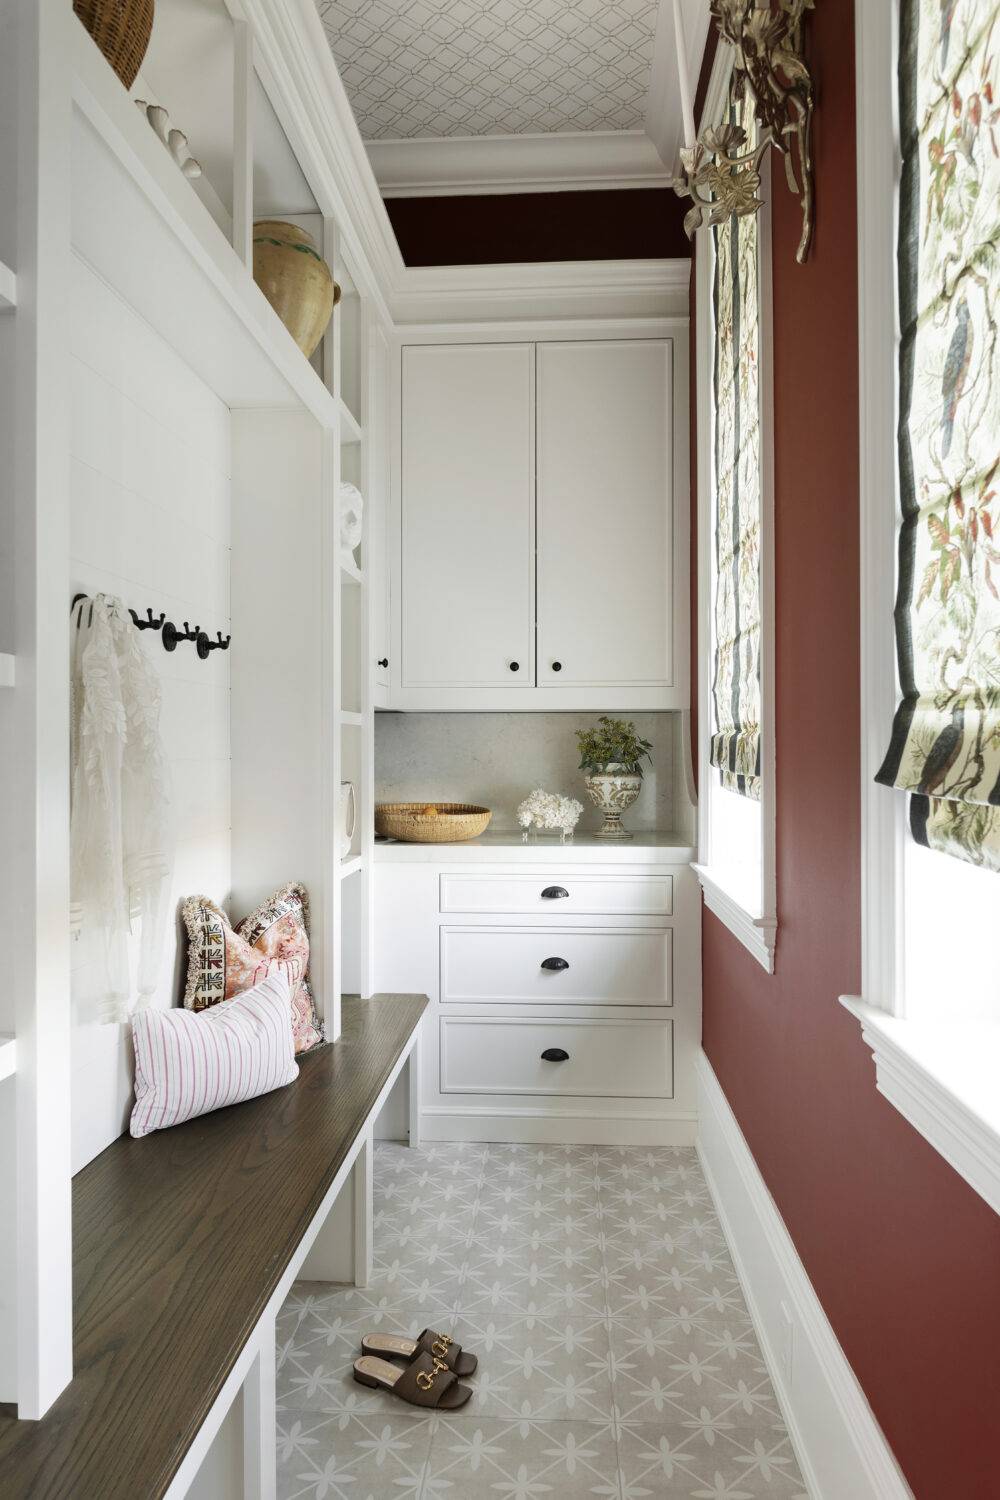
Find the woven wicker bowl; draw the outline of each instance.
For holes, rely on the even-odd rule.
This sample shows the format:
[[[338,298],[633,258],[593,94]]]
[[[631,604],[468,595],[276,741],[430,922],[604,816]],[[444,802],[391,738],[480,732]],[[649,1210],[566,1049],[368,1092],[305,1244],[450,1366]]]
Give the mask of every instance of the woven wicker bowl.
[[[73,9],[126,88],[130,88],[138,71],[148,46],[154,18],[154,0],[74,0]]]
[[[483,833],[491,820],[491,810],[477,805],[442,803],[382,803],[375,806],[375,829],[378,834],[407,842],[430,843],[447,843],[472,839]],[[428,815],[424,809],[430,806],[436,808],[436,815]]]

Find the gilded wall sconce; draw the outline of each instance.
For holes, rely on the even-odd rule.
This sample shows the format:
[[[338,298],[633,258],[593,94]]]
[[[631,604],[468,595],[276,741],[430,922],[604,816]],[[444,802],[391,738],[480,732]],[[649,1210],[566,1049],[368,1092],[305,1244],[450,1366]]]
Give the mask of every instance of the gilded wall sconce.
[[[815,0],[778,0],[776,7],[754,5],[744,0],[710,0],[710,10],[722,39],[734,49],[734,73],[731,98],[737,102],[749,92],[758,126],[757,143],[749,148],[744,127],[730,123],[718,124],[696,137],[685,59],[680,0],[674,0],[679,74],[685,125],[685,144],[679,152],[684,175],[673,179],[677,195],[694,200],[684,222],[689,238],[703,224],[715,225],[730,217],[756,213],[760,207],[761,166],[771,146],[782,154],[788,188],[800,199],[803,227],[795,258],[802,264],[808,257],[813,228],[814,188],[810,138],[814,98],[813,82],[803,56],[803,32],[806,13],[814,8]]]

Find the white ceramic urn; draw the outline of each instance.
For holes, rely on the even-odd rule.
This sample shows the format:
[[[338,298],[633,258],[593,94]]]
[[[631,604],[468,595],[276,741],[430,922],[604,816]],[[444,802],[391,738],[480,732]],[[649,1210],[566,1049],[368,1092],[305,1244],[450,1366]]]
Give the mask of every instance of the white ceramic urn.
[[[609,764],[603,772],[590,774],[585,779],[585,787],[592,802],[604,815],[604,824],[595,836],[599,838],[619,840],[629,840],[634,836],[622,825],[622,815],[637,799],[642,787],[642,775],[629,772],[619,765]]]

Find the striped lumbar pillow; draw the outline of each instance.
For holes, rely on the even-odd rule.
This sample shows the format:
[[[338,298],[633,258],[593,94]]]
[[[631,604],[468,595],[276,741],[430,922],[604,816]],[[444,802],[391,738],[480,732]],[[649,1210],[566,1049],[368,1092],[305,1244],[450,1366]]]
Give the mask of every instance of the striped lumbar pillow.
[[[129,1125],[135,1138],[290,1084],[298,1076],[291,1022],[290,977],[284,965],[273,965],[271,971],[255,986],[204,1011],[148,1009],[135,1015],[132,1022],[135,1059],[135,1101]]]

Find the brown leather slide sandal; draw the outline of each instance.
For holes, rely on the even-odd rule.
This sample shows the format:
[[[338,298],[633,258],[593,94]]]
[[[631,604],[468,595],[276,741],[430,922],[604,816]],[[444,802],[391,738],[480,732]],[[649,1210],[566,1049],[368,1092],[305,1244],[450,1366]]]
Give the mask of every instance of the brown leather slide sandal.
[[[411,1360],[421,1353],[431,1354],[460,1377],[469,1377],[476,1371],[478,1363],[477,1357],[465,1351],[447,1335],[426,1328],[416,1340],[395,1334],[373,1334],[364,1336],[361,1342],[362,1354],[367,1355],[386,1356]]]
[[[469,1401],[473,1393],[471,1388],[458,1383],[457,1378],[442,1362],[430,1354],[422,1353],[408,1365],[402,1368],[378,1357],[365,1355],[354,1362],[354,1379],[367,1387],[386,1390],[415,1406],[456,1411]]]

